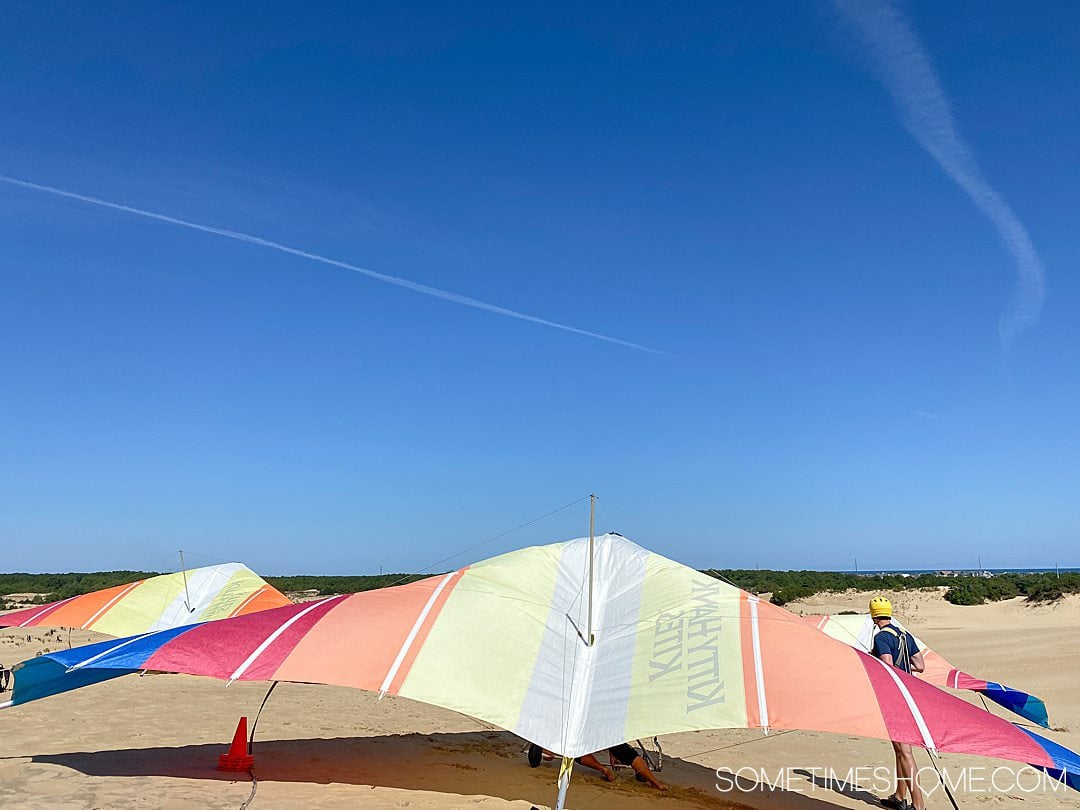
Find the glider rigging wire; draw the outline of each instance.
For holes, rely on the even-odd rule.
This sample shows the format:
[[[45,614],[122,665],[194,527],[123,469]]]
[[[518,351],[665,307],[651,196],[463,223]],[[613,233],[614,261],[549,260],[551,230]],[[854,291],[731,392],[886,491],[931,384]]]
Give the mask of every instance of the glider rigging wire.
[[[540,521],[589,499],[592,495],[586,495],[571,502],[496,535],[445,558],[428,565],[416,573],[423,573],[443,564],[489,544],[510,534]],[[391,587],[405,582],[411,575],[406,575],[385,587]]]

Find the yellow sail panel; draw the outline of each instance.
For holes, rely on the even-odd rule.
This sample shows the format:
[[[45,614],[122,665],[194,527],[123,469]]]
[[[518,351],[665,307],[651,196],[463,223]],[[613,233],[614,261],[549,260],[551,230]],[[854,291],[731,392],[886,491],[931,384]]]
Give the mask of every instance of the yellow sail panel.
[[[739,590],[719,580],[650,553],[637,632],[631,691],[633,696],[627,717],[625,738],[630,739],[653,734],[705,728],[745,727],[747,723]]]
[[[465,570],[438,614],[434,625],[425,638],[412,640],[418,650],[398,693],[412,699],[449,706],[468,715],[481,717],[505,728],[517,728],[551,610],[561,554],[560,545],[530,548],[493,558]],[[446,676],[449,670],[463,675],[454,681],[459,687],[448,692]]]

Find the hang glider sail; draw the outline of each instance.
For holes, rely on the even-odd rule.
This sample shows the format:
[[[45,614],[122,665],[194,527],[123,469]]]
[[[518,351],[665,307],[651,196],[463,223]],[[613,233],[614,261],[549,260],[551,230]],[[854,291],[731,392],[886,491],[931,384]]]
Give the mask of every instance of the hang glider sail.
[[[147,668],[229,680],[271,680],[340,685],[406,697],[482,719],[569,758],[651,735],[719,728],[804,729],[896,740],[931,749],[1006,759],[1071,773],[1074,754],[831,638],[794,615],[723,582],[648,551],[616,534],[597,538],[593,555],[588,539],[528,548],[408,585],[331,598],[44,655],[16,666],[12,704],[18,704]]]
[[[1041,698],[996,682],[976,678],[954,667],[945,659],[912,634],[925,660],[925,669],[920,678],[938,686],[977,692],[1014,713],[1045,728],[1049,728],[1047,708]],[[823,616],[805,616],[805,620],[832,637],[866,652],[871,650],[876,628],[868,614],[835,614]],[[894,617],[893,624],[906,629]]]
[[[128,636],[243,615],[291,604],[290,600],[241,563],[227,563],[158,576],[77,596],[51,603],[0,614],[0,627],[61,627],[91,630],[113,636]]]

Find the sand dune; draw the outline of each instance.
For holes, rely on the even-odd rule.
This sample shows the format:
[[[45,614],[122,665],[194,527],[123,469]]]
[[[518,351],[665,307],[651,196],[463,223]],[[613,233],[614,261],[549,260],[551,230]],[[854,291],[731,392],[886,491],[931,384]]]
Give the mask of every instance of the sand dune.
[[[239,808],[252,791],[251,778],[216,772],[217,755],[225,751],[240,714],[254,717],[267,685],[238,682],[226,689],[221,682],[174,674],[124,678],[0,713],[0,807],[101,808]],[[472,719],[410,701],[333,687],[281,684],[272,695],[258,727],[255,747],[257,790],[252,808],[512,808],[549,807],[554,797],[555,766],[528,769],[519,739]],[[823,768],[842,774],[852,767],[889,763],[889,748],[884,742],[805,732],[764,735],[747,731],[719,731],[669,736],[662,741],[667,757],[662,777],[673,789],[663,796],[636,783],[623,772],[614,786],[578,769],[570,794],[570,807],[621,810],[650,807],[731,808],[734,800],[761,809],[823,810],[874,806],[869,782],[855,788],[829,783]],[[1080,598],[1047,607],[1030,607],[1018,600],[976,607],[949,606],[938,592],[893,594],[899,615],[947,658],[976,675],[993,677],[1044,697],[1055,725],[1080,732],[1080,702],[1074,694],[1080,655],[1074,641],[1080,622]],[[1057,808],[1077,805],[1076,794],[1007,792],[961,794],[961,808]],[[43,650],[67,646],[67,633],[0,630],[0,661],[8,665]],[[728,774],[740,769],[791,770],[787,790],[771,790],[746,777],[738,781],[740,790],[722,795],[716,788],[718,767]],[[821,595],[789,606],[797,612],[820,613],[864,608],[866,594]],[[964,765],[992,766],[998,763],[950,755],[942,761],[952,773]],[[1069,731],[1051,735],[1067,746],[1080,748],[1080,733]],[[938,791],[928,805],[947,809],[949,801]],[[75,632],[73,645],[93,640],[90,634]]]

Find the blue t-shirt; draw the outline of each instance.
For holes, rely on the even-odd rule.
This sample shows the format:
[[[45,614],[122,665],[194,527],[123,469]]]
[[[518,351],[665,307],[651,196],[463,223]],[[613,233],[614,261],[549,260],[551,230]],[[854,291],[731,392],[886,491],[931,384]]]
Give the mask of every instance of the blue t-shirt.
[[[911,670],[911,658],[919,652],[916,642],[910,634],[890,624],[879,630],[874,637],[872,653],[875,657],[880,658],[886,654],[892,656],[893,665],[910,674]],[[907,655],[900,657],[900,636],[906,639]]]

